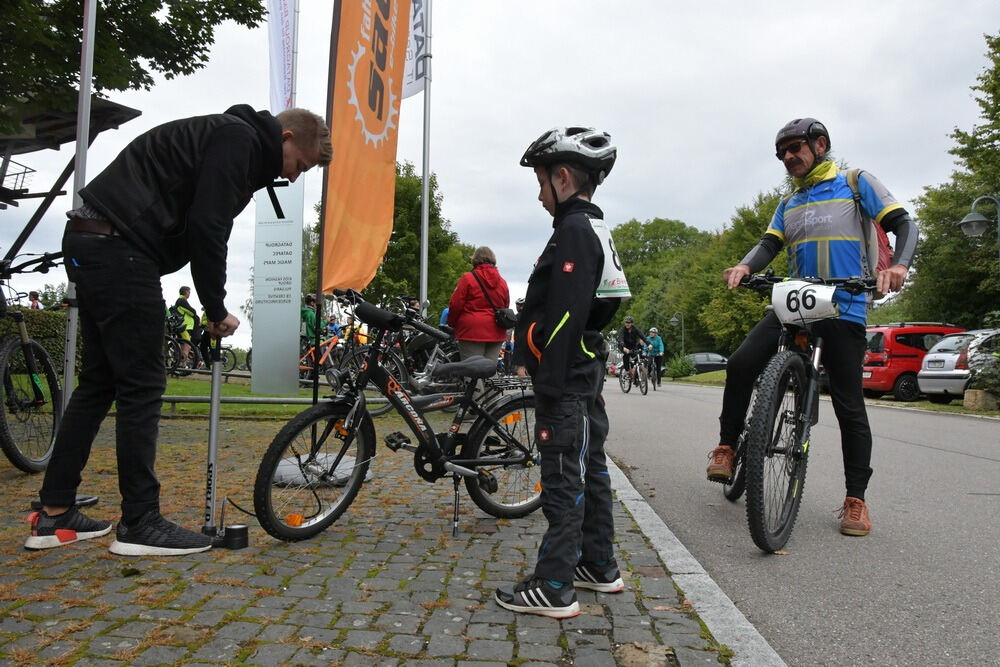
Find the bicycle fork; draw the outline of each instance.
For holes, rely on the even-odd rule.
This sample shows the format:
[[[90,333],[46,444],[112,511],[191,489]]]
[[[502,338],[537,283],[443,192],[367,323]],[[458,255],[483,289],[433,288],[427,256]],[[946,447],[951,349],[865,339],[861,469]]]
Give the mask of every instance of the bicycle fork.
[[[26,367],[25,371],[30,379],[34,397],[29,407],[39,407],[47,403],[44,395],[41,378],[36,360],[31,346],[31,342],[24,319],[24,314],[19,311],[9,311],[8,313],[16,322],[22,350],[24,354]],[[8,375],[4,380],[6,392],[12,400],[16,400],[13,392],[12,381]]]

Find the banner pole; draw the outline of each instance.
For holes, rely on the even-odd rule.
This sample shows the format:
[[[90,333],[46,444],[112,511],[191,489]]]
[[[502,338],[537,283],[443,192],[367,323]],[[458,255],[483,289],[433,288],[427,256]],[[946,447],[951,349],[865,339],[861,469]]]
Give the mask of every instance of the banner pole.
[[[431,17],[432,13],[431,0],[427,0],[426,11],[425,56],[424,88],[423,133],[423,147],[421,213],[421,252],[420,293],[421,313],[426,316],[426,303],[428,296],[428,267],[429,227],[430,171],[429,163],[431,79],[431,63],[432,59],[431,46],[432,31],[431,26]]]

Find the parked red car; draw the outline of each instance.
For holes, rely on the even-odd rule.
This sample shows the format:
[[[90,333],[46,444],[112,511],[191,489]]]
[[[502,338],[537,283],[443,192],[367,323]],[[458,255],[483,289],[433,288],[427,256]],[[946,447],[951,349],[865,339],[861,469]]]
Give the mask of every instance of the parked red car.
[[[929,349],[943,336],[952,333],[963,332],[964,328],[942,322],[899,322],[867,326],[867,344],[863,367],[863,386],[866,396],[877,398],[890,391],[898,401],[916,401],[920,394],[917,378],[923,358]]]

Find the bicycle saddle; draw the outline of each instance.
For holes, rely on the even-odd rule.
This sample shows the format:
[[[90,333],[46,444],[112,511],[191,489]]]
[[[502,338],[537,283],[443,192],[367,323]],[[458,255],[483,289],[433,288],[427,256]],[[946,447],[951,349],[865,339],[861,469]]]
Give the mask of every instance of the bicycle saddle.
[[[474,356],[462,361],[438,365],[433,371],[432,375],[433,379],[444,379],[465,378],[476,379],[493,377],[497,371],[497,361],[480,356]]]

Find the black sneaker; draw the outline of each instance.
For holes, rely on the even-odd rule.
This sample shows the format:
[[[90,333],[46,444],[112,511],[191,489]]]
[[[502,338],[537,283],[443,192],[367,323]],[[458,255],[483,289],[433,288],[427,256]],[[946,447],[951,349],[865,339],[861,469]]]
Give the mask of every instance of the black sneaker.
[[[52,548],[109,534],[112,525],[110,521],[101,521],[92,519],[83,514],[76,507],[72,507],[63,513],[53,517],[41,510],[31,513],[28,518],[28,522],[31,526],[31,534],[27,539],[24,545],[26,549],[37,550]]]
[[[496,590],[494,598],[500,606],[515,612],[535,614],[555,618],[568,618],[578,615],[580,611],[574,587],[567,585],[558,590],[551,587],[541,578],[533,577],[516,584],[502,586]]]
[[[592,563],[581,563],[574,569],[574,587],[606,593],[617,593],[624,590],[624,583],[620,575],[619,569],[615,560],[611,559],[603,566],[598,566]]]
[[[212,548],[212,537],[185,529],[167,520],[156,510],[145,513],[133,527],[119,521],[116,532],[116,538],[110,547],[111,553],[128,556],[137,556],[148,555],[159,556],[182,555],[206,551]]]

